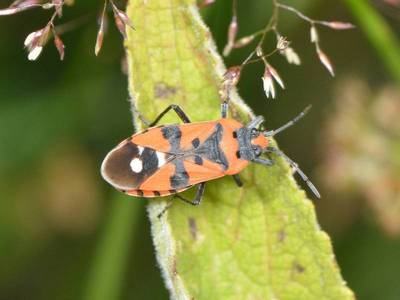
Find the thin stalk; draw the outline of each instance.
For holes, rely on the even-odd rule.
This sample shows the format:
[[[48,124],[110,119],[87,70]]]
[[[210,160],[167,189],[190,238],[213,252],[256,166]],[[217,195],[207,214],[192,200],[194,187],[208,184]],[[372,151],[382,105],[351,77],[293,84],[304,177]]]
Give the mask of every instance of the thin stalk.
[[[137,216],[142,208],[141,201],[132,201],[122,194],[115,194],[111,199],[112,205],[106,226],[98,244],[90,272],[83,299],[92,300],[92,299],[101,300],[108,300],[119,299],[122,288],[122,283],[125,282],[124,278],[124,274],[126,270],[130,247],[134,238],[138,220]]]

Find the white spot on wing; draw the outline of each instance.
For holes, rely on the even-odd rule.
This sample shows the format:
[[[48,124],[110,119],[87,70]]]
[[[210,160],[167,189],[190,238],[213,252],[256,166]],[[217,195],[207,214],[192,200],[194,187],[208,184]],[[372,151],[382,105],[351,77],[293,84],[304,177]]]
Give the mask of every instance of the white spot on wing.
[[[136,173],[140,173],[142,170],[143,166],[142,162],[139,158],[135,158],[131,160],[130,165],[132,171]]]
[[[144,149],[143,147],[139,146],[138,147],[139,155],[141,155]]]
[[[166,162],[165,156],[166,157],[165,153],[160,152],[156,152],[157,157],[158,161],[158,166],[159,168],[165,164]]]

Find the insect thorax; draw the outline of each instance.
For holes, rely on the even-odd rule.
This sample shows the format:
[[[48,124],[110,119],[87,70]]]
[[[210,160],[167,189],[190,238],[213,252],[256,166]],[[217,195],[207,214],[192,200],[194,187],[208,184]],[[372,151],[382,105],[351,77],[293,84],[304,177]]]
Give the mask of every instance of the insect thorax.
[[[252,136],[251,129],[246,127],[241,127],[236,131],[237,139],[239,144],[238,157],[241,159],[247,160],[251,161],[257,157],[253,149],[253,146],[251,142],[252,138]]]

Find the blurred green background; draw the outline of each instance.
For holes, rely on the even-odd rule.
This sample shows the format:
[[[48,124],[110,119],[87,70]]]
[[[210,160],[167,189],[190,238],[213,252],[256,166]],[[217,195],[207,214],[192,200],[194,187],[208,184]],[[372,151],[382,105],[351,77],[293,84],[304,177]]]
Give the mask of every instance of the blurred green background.
[[[38,61],[29,62],[22,44],[27,34],[44,26],[50,16],[48,11],[34,10],[0,18],[0,299],[164,299],[168,296],[155,261],[145,209],[146,201],[117,194],[99,175],[99,166],[107,151],[133,132],[127,89],[127,80],[121,69],[123,50],[121,38],[111,21],[100,57],[94,57],[94,46],[97,29],[96,16],[103,3],[93,0],[77,2],[73,7],[65,8],[62,22],[83,17],[82,24],[61,36],[67,48],[65,60],[60,62],[55,48],[49,42]],[[278,90],[278,100],[265,99],[260,78],[263,72],[262,64],[254,64],[244,70],[239,85],[239,92],[257,114],[264,114],[269,128],[275,128],[289,120],[308,104],[314,105],[311,113],[296,126],[277,137],[280,147],[308,173],[323,195],[322,199],[315,203],[321,227],[330,234],[342,274],[359,299],[400,299],[400,129],[398,118],[400,113],[399,78],[389,66],[395,61],[387,61],[387,55],[398,50],[396,42],[388,45],[378,40],[378,48],[369,42],[366,33],[356,17],[368,18],[352,1],[284,1],[316,19],[351,21],[359,28],[349,31],[336,31],[320,28],[321,45],[335,66],[337,76],[332,78],[319,62],[309,38],[309,26],[290,13],[282,12],[278,29],[290,40],[303,61],[300,67],[287,64],[282,56],[276,55],[269,61],[279,72],[288,87],[285,91]],[[268,1],[238,1],[239,37],[249,34],[264,26],[270,15]],[[210,27],[221,52],[226,42],[226,33],[231,15],[231,1],[218,0],[215,4],[202,10],[206,22]],[[359,1],[371,7],[395,33],[388,37],[383,29],[371,22],[378,36],[393,40],[399,37],[400,3],[396,1]],[[251,48],[235,50],[226,61],[228,66],[240,63]],[[95,294],[100,283],[109,293]],[[104,270],[107,276],[99,278]]]

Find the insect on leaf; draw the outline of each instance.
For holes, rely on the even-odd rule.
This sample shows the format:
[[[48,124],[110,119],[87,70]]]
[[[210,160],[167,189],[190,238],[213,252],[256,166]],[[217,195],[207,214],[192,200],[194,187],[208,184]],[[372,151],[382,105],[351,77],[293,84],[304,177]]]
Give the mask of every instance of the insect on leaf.
[[[229,177],[207,183],[205,196],[200,206],[194,207],[176,200],[161,218],[156,217],[168,202],[168,198],[148,200],[132,199],[132,201],[149,201],[148,208],[156,254],[167,287],[173,299],[354,299],[353,294],[343,280],[335,262],[329,237],[318,226],[313,205],[293,179],[289,166],[279,158],[275,158],[276,164],[272,167],[251,165],[241,175],[244,185],[239,189]],[[150,1],[130,0],[127,10],[129,18],[135,21],[136,31],[128,31],[126,44],[129,66],[129,87],[133,105],[149,119],[154,119],[167,105],[172,103],[180,105],[193,121],[205,121],[220,118],[220,103],[219,90],[226,70],[212,40],[211,35],[201,19],[194,0]],[[233,90],[230,94],[232,104],[243,122],[249,121],[244,116],[252,113]],[[172,112],[163,119],[162,123],[175,123],[180,122]],[[182,195],[192,200],[194,194],[194,188]],[[136,120],[137,128],[142,129],[140,121]]]

